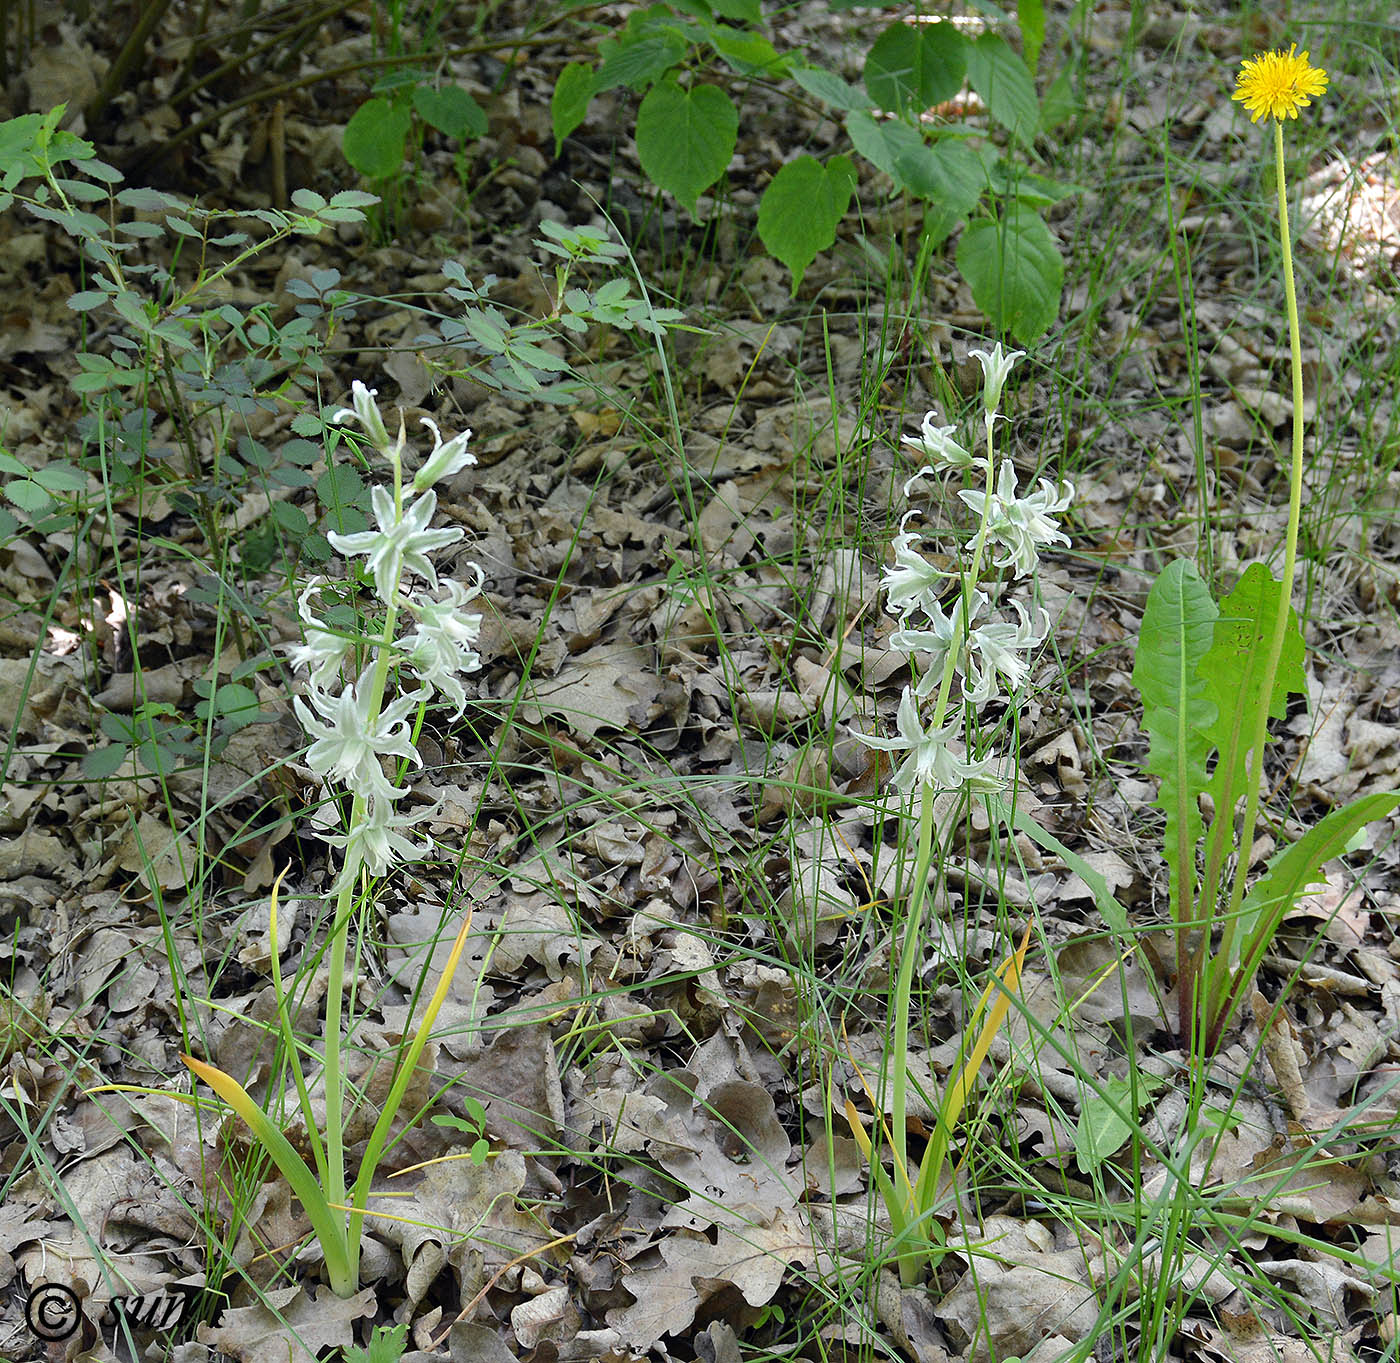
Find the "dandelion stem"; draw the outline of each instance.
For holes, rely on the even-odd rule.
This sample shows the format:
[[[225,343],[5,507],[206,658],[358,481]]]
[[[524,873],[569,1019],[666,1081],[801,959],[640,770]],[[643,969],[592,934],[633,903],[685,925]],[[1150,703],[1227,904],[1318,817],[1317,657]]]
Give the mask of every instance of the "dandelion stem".
[[[1244,894],[1258,814],[1270,701],[1276,681],[1286,636],[1295,575],[1301,513],[1303,457],[1303,384],[1300,329],[1291,250],[1281,119],[1273,119],[1276,178],[1283,271],[1291,357],[1292,393],[1292,448],[1289,506],[1281,593],[1262,678],[1262,692],[1251,740],[1241,841],[1218,956],[1227,971],[1234,955],[1240,908]],[[1229,1020],[1226,1011],[1229,997],[1205,999],[1199,1017],[1207,1053]]]

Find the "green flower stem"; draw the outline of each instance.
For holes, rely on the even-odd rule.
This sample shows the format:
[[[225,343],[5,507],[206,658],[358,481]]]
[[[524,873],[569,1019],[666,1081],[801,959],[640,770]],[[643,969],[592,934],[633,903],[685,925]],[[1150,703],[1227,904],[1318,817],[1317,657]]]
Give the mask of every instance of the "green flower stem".
[[[345,861],[339,882],[329,957],[329,977],[326,1009],[324,1078],[326,1099],[327,1200],[334,1205],[346,1203],[346,1190],[343,1142],[344,1118],[344,1090],[342,1062],[342,1005],[349,923],[362,857],[353,835],[365,816],[365,798],[359,791],[353,797]],[[369,725],[372,729],[381,711],[393,646],[398,594],[396,577],[386,607],[385,621],[377,647],[366,713]],[[399,448],[387,450],[393,473],[394,504],[396,521],[402,514],[402,468]]]
[[[1293,414],[1290,493],[1283,573],[1283,585],[1262,679],[1262,689],[1252,736],[1242,833],[1218,959],[1227,964],[1232,958],[1257,821],[1269,708],[1285,641],[1295,573],[1301,513],[1303,458],[1303,385],[1300,330],[1290,240],[1281,119],[1274,119],[1276,175],[1283,270],[1291,356]],[[1202,1041],[1208,1045],[1229,1019],[1216,1015],[1225,1001],[1207,997],[1199,1019],[1205,1030]]]
[[[897,1185],[907,1185],[907,1060],[913,973],[926,905],[928,877],[933,855],[934,790],[925,783],[921,790],[917,848],[907,917],[891,1008],[894,1015],[893,1060],[891,1081],[891,1128]],[[986,426],[987,451],[986,460],[987,493],[983,506],[970,570],[960,584],[963,596],[963,611],[959,628],[946,655],[930,727],[940,730],[945,718],[956,661],[970,625],[970,598],[980,574],[988,533],[995,478],[992,420]]]

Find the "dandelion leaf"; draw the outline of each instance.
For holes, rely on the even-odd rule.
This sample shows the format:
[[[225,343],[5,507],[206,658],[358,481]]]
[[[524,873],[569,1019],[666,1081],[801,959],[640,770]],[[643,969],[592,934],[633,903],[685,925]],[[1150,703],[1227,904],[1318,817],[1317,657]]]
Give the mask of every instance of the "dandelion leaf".
[[[1218,610],[1193,563],[1182,559],[1167,566],[1152,587],[1144,614],[1132,678],[1143,700],[1144,727],[1150,740],[1146,770],[1161,780],[1157,803],[1167,818],[1164,842],[1169,868],[1169,890],[1173,918],[1180,923],[1191,916],[1197,847],[1204,829],[1197,799],[1206,785],[1206,767],[1217,706],[1198,670],[1211,644]]]
[[[1231,593],[1222,600],[1211,646],[1199,664],[1199,675],[1217,712],[1208,736],[1220,755],[1207,788],[1219,814],[1228,817],[1245,785],[1247,757],[1263,688],[1263,673],[1283,587],[1260,562],[1249,566]],[[1269,716],[1283,718],[1288,693],[1304,693],[1303,641],[1295,612],[1290,606],[1279,669],[1267,702]]]

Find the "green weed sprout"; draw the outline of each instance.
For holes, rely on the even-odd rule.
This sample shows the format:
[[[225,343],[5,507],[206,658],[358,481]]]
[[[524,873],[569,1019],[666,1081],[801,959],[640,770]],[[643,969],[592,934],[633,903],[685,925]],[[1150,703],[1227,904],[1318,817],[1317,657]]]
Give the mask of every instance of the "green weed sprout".
[[[293,705],[312,741],[305,761],[322,779],[340,784],[352,799],[346,833],[326,838],[344,849],[330,934],[323,1073],[326,1110],[325,1136],[318,1135],[298,1045],[292,1035],[286,993],[273,952],[274,983],[282,1035],[310,1140],[315,1173],[234,1077],[206,1063],[184,1055],[184,1063],[245,1121],[302,1201],[323,1249],[333,1291],[344,1297],[357,1291],[361,1234],[371,1183],[398,1110],[467,940],[471,915],[462,923],[440,982],[402,1058],[348,1196],[344,1152],[345,1087],[342,1066],[342,1012],[349,924],[357,889],[365,876],[383,876],[396,864],[423,853],[405,834],[432,813],[395,814],[394,804],[409,792],[385,776],[382,758],[418,763],[407,719],[439,693],[454,702],[459,715],[467,702],[459,675],[479,669],[480,617],[461,608],[480,591],[481,571],[474,586],[440,581],[430,555],[463,537],[461,528],[430,528],[436,505],[432,484],[477,461],[466,449],[470,431],[444,443],[433,422],[434,449],[405,488],[403,419],[396,438],[390,439],[372,392],[356,380],[352,408],[335,413],[334,420],[358,419],[371,444],[391,464],[392,484],[371,489],[378,529],[328,536],[333,547],[347,556],[363,555],[384,615],[378,636],[368,639],[331,630],[320,623],[310,601],[321,585],[315,579],[299,597],[306,642],[291,649],[292,663],[309,670],[307,699],[295,697]],[[390,674],[413,675],[419,686],[386,702]],[[372,660],[353,681],[340,685],[345,671],[363,654]],[[404,610],[413,617],[414,629],[398,638],[398,620]],[[409,575],[425,580],[429,590],[404,590]],[[277,886],[273,887],[271,936],[276,941]]]
[[[1170,907],[1176,938],[1179,1036],[1192,1055],[1202,1061],[1216,1051],[1287,911],[1318,880],[1323,864],[1346,851],[1366,824],[1389,813],[1400,801],[1400,793],[1379,791],[1332,811],[1296,842],[1277,851],[1261,878],[1246,890],[1258,812],[1269,717],[1284,717],[1288,693],[1305,693],[1304,642],[1291,602],[1301,518],[1303,459],[1303,389],[1300,333],[1289,231],[1282,126],[1326,90],[1327,76],[1294,47],[1245,60],[1232,98],[1243,103],[1255,122],[1266,115],[1273,120],[1276,183],[1292,372],[1292,458],[1282,581],[1275,579],[1262,563],[1252,564],[1218,607],[1192,563],[1178,560],[1161,572],[1148,598],[1132,677],[1142,696],[1149,743],[1147,770],[1161,779],[1157,803],[1164,812]],[[1200,795],[1210,794],[1214,813],[1208,833],[1200,809]],[[1227,860],[1236,855],[1228,896],[1224,890]],[[1242,795],[1245,804],[1237,826],[1235,813]],[[1194,949],[1189,941],[1192,928],[1200,928]],[[1212,751],[1218,756],[1208,777],[1207,768]],[[1203,875],[1198,853],[1204,839]]]
[[[989,352],[973,350],[984,370],[983,413],[986,453],[980,461],[953,438],[954,426],[938,426],[929,412],[918,435],[904,440],[933,461],[905,484],[906,495],[923,477],[980,468],[985,488],[960,490],[957,495],[979,518],[977,532],[965,545],[971,561],[966,573],[950,574],[932,565],[918,549],[922,534],[905,528],[918,511],[906,514],[894,542],[894,560],[882,577],[889,611],[901,620],[890,646],[909,655],[917,682],[904,688],[897,714],[898,737],[861,736],[869,747],[905,754],[892,780],[910,804],[918,797],[917,842],[897,974],[890,1000],[892,1031],[888,1073],[894,1180],[885,1175],[855,1110],[848,1102],[845,1113],[884,1200],[897,1239],[907,1246],[897,1254],[902,1280],[909,1286],[934,1262],[936,1226],[932,1216],[952,1128],[966,1100],[975,1073],[1007,1015],[1012,991],[1017,988],[1030,933],[997,973],[969,1022],[963,1066],[936,1105],[936,1128],[914,1182],[910,1180],[907,1148],[908,1052],[912,981],[927,904],[928,879],[935,852],[935,798],[940,791],[997,797],[1005,786],[996,755],[973,759],[964,750],[951,716],[955,676],[960,707],[971,712],[990,702],[1004,688],[1011,699],[1028,678],[1027,654],[1044,640],[1051,626],[1047,612],[1014,601],[1015,621],[996,608],[1013,581],[1034,574],[1041,545],[1069,542],[1053,518],[1069,506],[1074,488],[1042,481],[1034,494],[1018,495],[1015,465],[1008,457],[997,467],[994,436],[1004,382],[1022,352],[1003,353],[1000,342]],[[945,613],[939,598],[949,580],[957,582],[951,613]],[[921,711],[928,696],[934,697],[927,727]],[[984,566],[998,571],[983,580]],[[999,996],[988,1008],[993,988]]]

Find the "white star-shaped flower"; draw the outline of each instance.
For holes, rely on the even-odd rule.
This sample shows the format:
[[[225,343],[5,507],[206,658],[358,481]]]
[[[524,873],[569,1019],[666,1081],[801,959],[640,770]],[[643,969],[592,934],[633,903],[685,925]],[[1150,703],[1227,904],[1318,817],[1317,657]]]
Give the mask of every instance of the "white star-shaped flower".
[[[889,613],[904,616],[917,609],[933,614],[930,608],[937,609],[937,597],[942,583],[956,575],[939,569],[928,562],[917,550],[923,536],[915,532],[907,532],[903,527],[916,512],[906,514],[893,541],[894,563],[885,568],[882,577]]]
[[[920,436],[902,436],[903,442],[919,450],[942,465],[953,468],[968,468],[974,463],[974,456],[952,437],[955,425],[941,426],[935,425],[935,412],[929,411],[922,420]],[[932,472],[932,469],[923,469],[905,484],[905,496],[909,493],[910,486],[920,477]]]
[[[352,407],[339,409],[332,415],[331,420],[338,424],[351,420],[358,420],[374,446],[382,453],[388,454],[392,445],[376,401],[377,390],[367,388],[359,379],[352,382]]]
[[[360,821],[348,834],[324,835],[325,842],[345,849],[344,868],[355,868],[357,857],[370,874],[376,876],[384,875],[396,864],[422,858],[430,849],[411,842],[400,830],[422,826],[441,809],[441,801],[430,807],[406,814],[395,814],[388,802],[376,798],[368,803]]]
[[[380,785],[385,779],[378,759],[383,756],[396,756],[421,764],[421,760],[411,744],[406,717],[424,698],[422,691],[401,696],[385,706],[372,721],[369,715],[368,673],[336,696],[314,685],[309,689],[310,705],[301,697],[293,698],[293,706],[306,732],[314,739],[306,755],[306,763],[322,779],[334,778],[355,793],[389,790],[402,795],[403,789]]]
[[[978,359],[984,371],[984,411],[991,416],[997,412],[1005,380],[1015,363],[1026,355],[1023,351],[1004,353],[1000,342],[996,342],[991,352],[980,350],[970,350],[970,355]]]
[[[1029,575],[1037,566],[1039,546],[1054,543],[1070,544],[1069,539],[1049,516],[1067,509],[1073,496],[1073,485],[1065,483],[1058,492],[1048,480],[1042,479],[1039,491],[1023,498],[1017,498],[1017,480],[1013,462],[1009,459],[1002,462],[996,491],[991,494],[991,506],[987,513],[989,538],[1006,551],[993,560],[999,567],[1013,567],[1017,575]],[[957,494],[980,518],[989,496],[985,491],[964,489]],[[977,543],[974,535],[967,543],[969,550]]]
[[[458,527],[429,529],[436,506],[436,494],[429,490],[397,515],[393,497],[387,489],[376,485],[371,491],[372,508],[381,529],[347,534],[332,532],[326,537],[338,552],[348,555],[366,554],[378,595],[387,604],[393,600],[400,576],[405,568],[424,578],[436,589],[438,582],[436,570],[427,554],[463,539],[464,531]]]
[[[286,646],[287,656],[293,668],[304,667],[309,668],[311,685],[324,688],[335,681],[345,660],[354,649],[357,641],[328,629],[316,621],[311,612],[309,599],[324,579],[313,577],[298,598],[298,612],[303,624],[304,643]]]
[[[469,587],[455,580],[442,584],[446,596],[439,601],[417,600],[410,604],[417,618],[416,629],[398,641],[418,679],[441,692],[455,703],[454,717],[465,709],[466,697],[459,674],[479,670],[482,658],[471,646],[479,640],[482,618],[480,614],[462,612],[461,607],[479,594],[482,577],[481,569],[474,564],[478,583]]]
[[[465,467],[477,464],[476,458],[466,447],[472,433],[470,428],[444,444],[437,424],[431,418],[423,417],[420,422],[432,430],[434,438],[434,448],[423,465],[413,477],[413,486],[415,491],[421,492]]]
[[[863,734],[857,735],[862,743],[882,751],[903,752],[908,755],[894,773],[895,787],[907,795],[925,786],[938,790],[968,790],[974,793],[988,793],[1001,791],[1005,784],[993,769],[995,758],[970,761],[959,758],[949,746],[953,740],[951,729],[925,730],[920,719],[917,700],[910,688],[905,686],[897,715],[898,738],[887,738]]]

